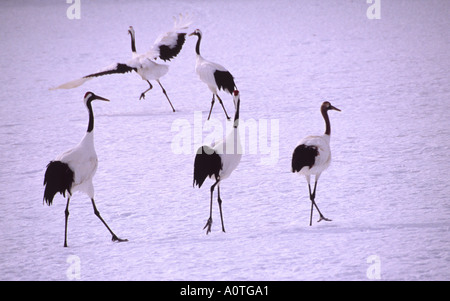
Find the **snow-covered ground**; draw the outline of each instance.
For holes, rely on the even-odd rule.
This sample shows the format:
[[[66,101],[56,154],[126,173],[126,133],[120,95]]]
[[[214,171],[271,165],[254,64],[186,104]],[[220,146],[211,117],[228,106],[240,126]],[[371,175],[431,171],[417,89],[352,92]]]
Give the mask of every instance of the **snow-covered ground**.
[[[450,191],[449,184],[450,118],[450,7],[447,1],[381,1],[381,19],[369,20],[366,13],[370,5],[365,0],[343,1],[81,1],[81,19],[70,20],[65,13],[70,5],[63,0],[45,1],[1,1],[0,91],[0,280],[66,280],[74,264],[79,264],[80,280],[366,280],[373,277],[385,280],[450,280]],[[205,123],[212,95],[194,72],[196,37],[188,38],[180,55],[172,61],[169,73],[161,80],[178,112],[173,113],[157,84],[142,102],[138,96],[148,86],[137,74],[117,75],[92,80],[77,89],[49,91],[48,88],[93,72],[116,62],[126,62],[131,56],[128,26],[135,26],[138,52],[146,51],[159,34],[172,27],[172,16],[182,12],[193,14],[196,23],[191,27],[203,30],[202,55],[227,67],[234,75],[241,94],[241,118],[247,126],[245,133],[246,151],[238,168],[221,186],[226,233],[221,232],[218,206],[214,202],[212,234],[206,235],[203,227],[209,215],[209,179],[201,189],[192,188],[194,148],[221,124],[225,128],[224,114],[216,103],[211,123]],[[58,195],[52,207],[42,205],[45,164],[80,141],[87,127],[87,112],[81,100],[86,90],[111,99],[110,103],[97,102],[93,105],[96,118],[95,141],[100,164],[94,180],[97,207],[116,234],[130,242],[112,243],[108,232],[94,214],[88,197],[78,193],[72,198],[69,221],[68,248],[63,248],[65,199]],[[316,199],[321,211],[334,221],[309,224],[310,203],[305,180],[289,171],[292,152],[301,137],[324,132],[324,123],[318,108],[325,99],[343,111],[331,113],[333,163],[320,179]],[[181,155],[177,143],[182,136],[190,144]],[[233,113],[232,97],[222,93],[228,112]]]

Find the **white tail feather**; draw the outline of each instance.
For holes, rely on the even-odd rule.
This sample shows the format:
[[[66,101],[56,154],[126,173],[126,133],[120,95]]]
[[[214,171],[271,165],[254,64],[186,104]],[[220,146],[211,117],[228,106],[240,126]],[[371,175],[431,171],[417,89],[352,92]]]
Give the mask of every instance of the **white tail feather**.
[[[48,90],[66,89],[70,89],[75,88],[82,85],[82,84],[91,79],[92,78],[78,78],[80,79],[73,80],[56,87],[51,88]]]
[[[189,14],[182,15],[180,12],[178,20],[175,16],[173,17],[174,21],[174,31],[179,30],[186,29],[193,23],[192,18]]]

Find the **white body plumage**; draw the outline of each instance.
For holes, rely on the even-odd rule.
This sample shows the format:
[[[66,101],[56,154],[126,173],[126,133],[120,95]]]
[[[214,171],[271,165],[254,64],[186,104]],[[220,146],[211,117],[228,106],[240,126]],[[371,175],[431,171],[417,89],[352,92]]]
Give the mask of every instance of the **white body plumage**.
[[[328,168],[331,162],[330,136],[330,135],[325,134],[321,136],[309,136],[302,139],[299,143],[299,145],[313,146],[317,147],[318,154],[315,158],[314,164],[311,168],[308,166],[304,166],[298,173],[305,176],[309,184],[310,182],[310,176],[315,175],[316,180],[319,178],[321,173]]]
[[[87,132],[79,144],[72,149],[65,152],[58,156],[55,160],[60,161],[67,164],[74,174],[74,179],[71,194],[72,194],[76,191],[80,191],[86,193],[90,198],[94,198],[94,189],[92,180],[96,172],[98,165],[98,159],[94,145],[94,133],[92,130],[91,132]]]
[[[195,72],[199,76],[200,80],[204,82],[208,87],[213,94],[218,94],[218,86],[214,76],[214,72],[217,71],[228,72],[228,70],[223,66],[205,59],[201,55],[197,55],[196,60]]]

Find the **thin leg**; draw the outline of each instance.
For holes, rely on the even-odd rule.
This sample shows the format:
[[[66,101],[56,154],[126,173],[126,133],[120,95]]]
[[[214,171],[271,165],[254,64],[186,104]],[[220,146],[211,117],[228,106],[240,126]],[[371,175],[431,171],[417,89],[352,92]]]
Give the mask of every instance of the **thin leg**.
[[[222,211],[222,199],[220,197],[220,185],[218,185],[218,201],[220,213],[221,220],[222,226],[222,231],[225,232],[226,232],[224,226],[223,216]]]
[[[212,99],[210,111],[208,117],[208,119],[207,120],[211,119],[210,118],[214,103],[215,103],[215,94],[213,94],[213,98]]]
[[[328,221],[332,221],[332,220],[325,217],[324,216],[320,211],[316,203],[315,202],[315,198],[317,183],[317,179],[315,182],[314,189],[313,193],[310,192],[310,197],[312,204],[313,205],[315,206],[320,216],[319,220],[317,221],[319,222],[323,220]],[[311,213],[311,218],[312,216],[312,211]],[[310,186],[309,189],[311,192]],[[311,226],[311,222],[310,220],[310,224]],[[311,208],[312,210],[312,207]]]
[[[147,80],[148,85],[149,83],[149,88],[143,92],[141,94],[139,99],[142,100],[140,99],[145,99],[145,93],[146,93],[152,89],[153,87],[151,83]]]
[[[68,222],[69,212],[68,208],[69,208],[70,197],[68,197],[68,198],[65,210],[65,234],[64,243],[64,247],[67,247],[67,230]]]
[[[310,224],[308,225],[312,226],[312,222],[313,210],[313,206],[314,202],[313,199],[314,199],[311,192],[311,187],[309,183],[308,184],[309,192],[311,203],[310,221]]]
[[[207,233],[211,232],[212,220],[212,208],[213,196],[213,192],[215,187],[219,182],[221,180],[217,180],[211,187],[210,189],[211,193],[210,204],[210,216],[206,224],[203,229],[207,228],[207,230],[206,234],[209,234]]]
[[[230,118],[227,113],[222,101],[220,97],[219,96],[218,94],[217,97],[218,98],[221,105],[225,113],[228,120],[230,120]]]
[[[174,113],[175,111],[175,110],[166,92],[164,88],[158,79],[157,81],[162,89],[162,90],[166,97],[169,103],[173,110]]]
[[[95,215],[100,219],[112,235],[112,241],[124,242],[129,240],[126,239],[121,239],[117,237],[109,227],[105,221],[104,221],[96,207],[95,203],[93,198],[91,199],[94,210]]]

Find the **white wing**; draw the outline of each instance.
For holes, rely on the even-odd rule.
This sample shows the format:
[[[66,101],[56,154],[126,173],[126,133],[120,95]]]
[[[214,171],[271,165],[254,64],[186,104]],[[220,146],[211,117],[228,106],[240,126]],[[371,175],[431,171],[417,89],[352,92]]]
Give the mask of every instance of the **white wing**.
[[[76,186],[81,185],[89,182],[95,174],[97,169],[98,164],[98,160],[93,143],[93,133],[86,133],[80,143],[72,149],[65,152],[58,156],[56,159],[62,162],[67,163],[74,173],[74,185]]]
[[[150,50],[146,54],[146,56],[153,59],[159,58],[165,61],[170,60],[178,55],[181,50],[183,45],[185,41],[186,34],[185,30],[189,28],[192,23],[192,18],[188,15],[183,16],[184,15],[180,14],[178,19],[174,16],[174,24],[173,28],[165,33],[161,34],[155,41],[153,45]]]
[[[216,63],[214,63],[204,59],[200,56],[198,56],[196,65],[196,69],[195,69],[197,74],[203,82],[204,82],[211,88],[209,89],[215,90],[216,85],[216,81],[214,75],[214,74],[216,70],[223,71],[227,71],[227,69],[220,65]]]

